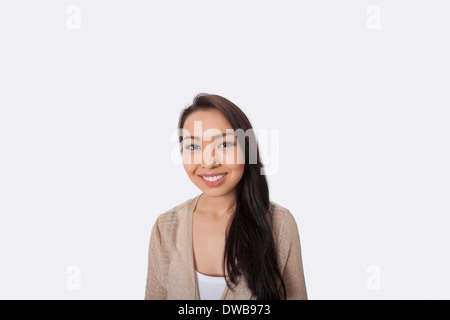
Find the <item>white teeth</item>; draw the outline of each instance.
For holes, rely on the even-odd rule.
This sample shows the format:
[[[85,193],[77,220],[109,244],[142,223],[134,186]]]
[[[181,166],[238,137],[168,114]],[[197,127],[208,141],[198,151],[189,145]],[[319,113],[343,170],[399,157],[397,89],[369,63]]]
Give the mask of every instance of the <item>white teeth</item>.
[[[206,177],[203,176],[204,179],[211,182],[217,181],[217,180],[222,178],[225,175],[218,175],[220,176]]]

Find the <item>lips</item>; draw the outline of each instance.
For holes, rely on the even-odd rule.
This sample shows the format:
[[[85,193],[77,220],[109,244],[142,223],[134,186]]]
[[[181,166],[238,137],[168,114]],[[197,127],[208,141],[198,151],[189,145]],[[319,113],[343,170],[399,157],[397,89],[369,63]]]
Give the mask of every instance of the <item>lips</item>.
[[[224,180],[227,173],[207,173],[199,175],[204,183],[208,186],[213,187],[218,186],[223,183]]]

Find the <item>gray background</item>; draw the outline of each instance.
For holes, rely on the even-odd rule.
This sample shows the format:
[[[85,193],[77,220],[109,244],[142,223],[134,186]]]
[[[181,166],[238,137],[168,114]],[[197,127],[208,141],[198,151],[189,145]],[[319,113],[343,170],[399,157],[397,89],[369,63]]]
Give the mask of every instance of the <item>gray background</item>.
[[[148,239],[156,216],[200,193],[186,175],[181,165],[174,164],[170,156],[176,144],[171,138],[180,112],[198,92],[217,93],[231,100],[243,109],[256,129],[279,130],[279,171],[268,177],[272,200],[290,209],[299,224],[308,294],[311,299],[450,299],[450,265],[448,228],[450,224],[450,90],[450,1],[403,0],[225,1],[23,1],[1,0],[0,11],[0,299],[143,299],[146,276]],[[373,15],[371,4],[380,10],[379,29],[372,29]],[[80,10],[79,29],[74,27],[72,5]],[[77,287],[70,286],[73,268],[77,270]]]

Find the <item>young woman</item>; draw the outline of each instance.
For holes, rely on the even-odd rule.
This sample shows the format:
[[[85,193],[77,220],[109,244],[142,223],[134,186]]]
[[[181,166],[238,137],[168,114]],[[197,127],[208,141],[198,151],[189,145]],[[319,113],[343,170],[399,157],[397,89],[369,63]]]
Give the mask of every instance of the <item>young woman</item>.
[[[246,115],[232,102],[218,95],[200,94],[195,97],[193,104],[183,110],[180,116],[178,126],[184,168],[189,178],[203,193],[160,215],[153,226],[150,239],[148,270],[145,299],[223,299],[243,300],[248,299],[307,299],[302,263],[300,241],[296,222],[289,210],[271,201],[266,177],[261,172],[262,166],[252,127]]]

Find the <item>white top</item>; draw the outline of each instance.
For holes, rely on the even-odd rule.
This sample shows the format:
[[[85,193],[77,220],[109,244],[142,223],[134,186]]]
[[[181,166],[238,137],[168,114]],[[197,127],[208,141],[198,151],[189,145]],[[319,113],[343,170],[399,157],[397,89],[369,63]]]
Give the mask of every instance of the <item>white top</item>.
[[[220,300],[221,297],[226,284],[226,281],[224,277],[220,277],[208,276],[203,274],[196,271],[197,278],[198,282],[199,295],[201,300]]]

